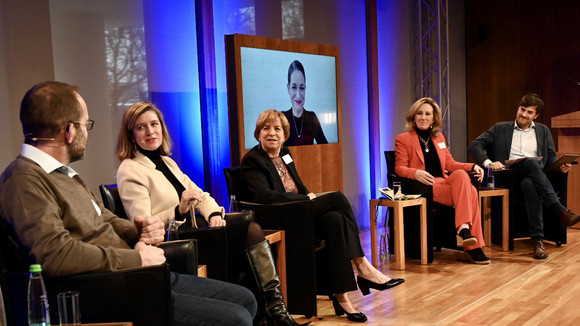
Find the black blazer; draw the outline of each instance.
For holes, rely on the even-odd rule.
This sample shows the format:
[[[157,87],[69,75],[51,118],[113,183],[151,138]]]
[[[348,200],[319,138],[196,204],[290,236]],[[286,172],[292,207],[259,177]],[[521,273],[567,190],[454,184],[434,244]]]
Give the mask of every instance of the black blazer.
[[[283,184],[274,164],[268,154],[257,145],[248,152],[242,159],[240,172],[242,181],[245,185],[246,189],[244,198],[240,199],[266,204],[277,203],[301,200],[309,200],[308,194],[309,192],[302,182],[299,176],[293,161],[288,164],[284,163],[286,166],[295,183],[299,193],[297,194],[286,192]],[[289,149],[285,146],[283,146],[280,153],[281,158],[288,154],[291,157]]]
[[[515,121],[501,122],[495,124],[488,130],[484,132],[469,144],[468,149],[469,153],[474,157],[479,165],[482,166],[484,161],[489,158],[492,162],[499,161],[505,164],[505,161],[509,159]],[[549,166],[558,159],[555,151],[555,147],[551,133],[548,127],[543,124],[535,122],[535,127],[537,143],[537,149],[538,155],[543,157],[541,163],[541,167]]]

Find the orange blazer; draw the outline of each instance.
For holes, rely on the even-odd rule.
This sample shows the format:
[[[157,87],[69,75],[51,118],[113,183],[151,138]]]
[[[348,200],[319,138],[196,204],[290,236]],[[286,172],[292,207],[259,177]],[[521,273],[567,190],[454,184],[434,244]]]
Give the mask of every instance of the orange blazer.
[[[419,139],[415,130],[400,134],[396,137],[395,144],[396,159],[395,172],[398,176],[413,179],[415,179],[415,173],[417,169],[425,170],[425,164],[424,157]],[[430,138],[434,144],[441,164],[443,177],[447,178],[446,171],[451,172],[462,169],[468,172],[471,171],[474,165],[473,163],[463,163],[455,161],[452,156],[447,147],[445,138],[442,133],[438,133],[438,135]]]

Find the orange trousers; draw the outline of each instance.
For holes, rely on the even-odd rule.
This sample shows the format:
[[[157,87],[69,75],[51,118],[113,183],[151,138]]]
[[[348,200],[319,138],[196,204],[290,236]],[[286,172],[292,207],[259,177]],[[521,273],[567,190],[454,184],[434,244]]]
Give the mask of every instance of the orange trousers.
[[[448,178],[436,178],[433,187],[433,200],[438,203],[448,206],[455,206],[455,220],[456,228],[463,224],[468,224],[470,229],[471,234],[477,238],[477,244],[463,249],[468,250],[479,248],[485,246],[482,230],[481,221],[481,212],[479,196],[477,190],[472,184],[469,176],[465,170],[456,170],[449,175]]]

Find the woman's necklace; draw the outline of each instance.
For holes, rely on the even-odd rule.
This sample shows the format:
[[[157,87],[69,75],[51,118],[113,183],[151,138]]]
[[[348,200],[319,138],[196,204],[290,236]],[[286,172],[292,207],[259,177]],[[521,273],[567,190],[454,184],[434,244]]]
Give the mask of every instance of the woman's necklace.
[[[283,178],[285,176],[285,172],[282,161],[279,156],[277,156],[272,158],[272,162],[273,162],[279,175],[279,176]]]
[[[428,153],[429,151],[428,146],[430,138],[428,137],[426,141],[420,136],[418,136],[420,141],[423,143],[425,152]]]
[[[299,132],[297,126],[296,121],[296,117],[295,117],[293,112],[292,111],[293,122],[294,120],[295,129],[297,134],[297,138],[300,138],[303,130],[304,114],[302,114],[301,127]]]

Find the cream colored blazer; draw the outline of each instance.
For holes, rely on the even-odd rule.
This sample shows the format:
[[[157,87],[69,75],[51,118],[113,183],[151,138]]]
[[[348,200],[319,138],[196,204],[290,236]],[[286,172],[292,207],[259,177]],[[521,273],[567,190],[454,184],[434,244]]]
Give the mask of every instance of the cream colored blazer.
[[[146,216],[158,215],[167,227],[170,219],[175,218],[175,208],[179,203],[179,197],[174,187],[167,179],[162,172],[155,169],[155,165],[151,160],[141,153],[137,151],[135,159],[127,159],[123,160],[117,171],[117,182],[120,196],[123,203],[126,214],[132,220],[137,216]],[[208,192],[205,198],[202,202],[197,201],[193,202],[190,212],[194,225],[195,221],[194,215],[195,211],[200,212],[203,217],[207,220],[209,215],[214,212],[220,211],[223,217],[225,212],[224,208],[219,206]],[[175,162],[171,158],[164,156],[163,159],[171,171],[183,185],[187,189],[199,189],[196,184],[192,182],[190,178],[181,171]]]

